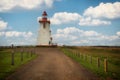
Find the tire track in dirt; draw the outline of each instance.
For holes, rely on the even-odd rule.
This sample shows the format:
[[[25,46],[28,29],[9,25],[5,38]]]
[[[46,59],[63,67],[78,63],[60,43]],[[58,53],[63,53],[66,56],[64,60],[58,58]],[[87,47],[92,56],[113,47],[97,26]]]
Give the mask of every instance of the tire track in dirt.
[[[36,48],[36,53],[37,51],[38,57],[34,60],[32,61],[27,64],[26,64],[17,70],[16,71],[16,72],[12,74],[8,77],[7,76],[6,80],[96,80],[100,79],[89,71],[87,70],[79,64],[71,59],[71,58],[68,57],[62,52],[57,48]]]

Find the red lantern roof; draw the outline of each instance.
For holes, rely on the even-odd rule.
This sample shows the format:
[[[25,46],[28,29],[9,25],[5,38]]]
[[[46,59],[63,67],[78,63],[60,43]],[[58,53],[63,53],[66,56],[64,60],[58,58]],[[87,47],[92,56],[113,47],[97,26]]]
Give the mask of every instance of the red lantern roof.
[[[43,16],[47,16],[47,14],[45,10],[42,15]]]
[[[47,19],[47,12],[45,10],[42,14],[42,19],[39,20],[40,23],[44,23],[45,22],[50,23],[50,20]]]

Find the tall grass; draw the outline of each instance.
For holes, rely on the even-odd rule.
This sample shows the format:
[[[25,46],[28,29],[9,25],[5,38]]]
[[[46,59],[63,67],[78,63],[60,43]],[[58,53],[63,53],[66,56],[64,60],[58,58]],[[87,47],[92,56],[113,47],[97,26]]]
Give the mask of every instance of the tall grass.
[[[35,58],[36,56],[37,55],[32,55],[31,57],[31,54],[27,52],[23,52],[23,61],[21,61],[21,52],[20,51],[16,51],[14,54],[14,65],[11,65],[12,59],[12,54],[11,49],[0,49],[0,80],[4,80],[4,78],[10,74],[16,70],[14,69],[16,69],[22,65]]]
[[[117,80],[120,80],[120,67],[119,69],[120,65],[120,54],[117,52],[120,52],[120,50],[116,49],[112,50],[111,49],[97,48],[84,47],[76,48],[75,47],[71,48],[64,48],[66,47],[62,48],[62,51],[68,56],[72,58],[78,62],[86,68],[90,70],[94,73],[96,74],[103,79],[110,78]],[[104,70],[104,59],[107,59],[108,63],[108,70],[106,73]],[[100,66],[98,68],[98,64],[97,60],[99,57],[100,62]],[[92,64],[91,61],[91,56],[92,58]]]

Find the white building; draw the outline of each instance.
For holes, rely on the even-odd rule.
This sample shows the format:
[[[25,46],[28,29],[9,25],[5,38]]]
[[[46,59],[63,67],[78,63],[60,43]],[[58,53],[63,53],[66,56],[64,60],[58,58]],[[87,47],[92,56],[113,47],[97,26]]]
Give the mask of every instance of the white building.
[[[42,18],[39,20],[40,26],[38,34],[38,38],[37,45],[40,46],[47,46],[52,45],[52,40],[50,26],[50,20],[47,19],[47,14],[45,10],[42,15]]]

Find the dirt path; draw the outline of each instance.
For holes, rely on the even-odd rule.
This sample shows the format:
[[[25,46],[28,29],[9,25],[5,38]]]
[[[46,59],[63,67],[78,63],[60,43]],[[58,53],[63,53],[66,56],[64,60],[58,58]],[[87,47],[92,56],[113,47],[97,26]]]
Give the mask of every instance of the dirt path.
[[[70,58],[65,55],[57,48],[38,48],[40,49],[36,49],[38,56],[36,59],[27,64],[23,66],[14,73],[7,78],[6,80],[98,80],[98,78],[93,74],[87,70],[82,67],[81,66],[81,65],[74,61]]]

